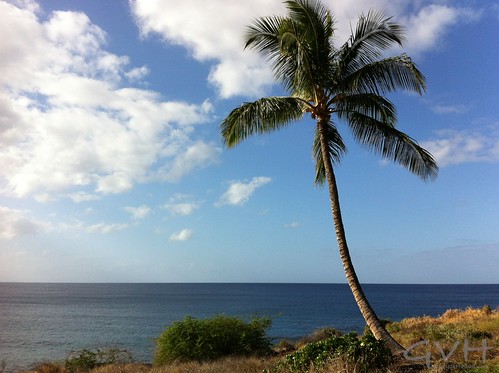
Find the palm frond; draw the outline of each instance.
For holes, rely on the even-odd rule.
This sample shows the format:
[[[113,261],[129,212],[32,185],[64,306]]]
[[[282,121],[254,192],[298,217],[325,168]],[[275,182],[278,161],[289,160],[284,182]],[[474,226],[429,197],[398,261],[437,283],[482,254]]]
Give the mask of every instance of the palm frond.
[[[380,58],[383,51],[397,44],[401,46],[404,38],[403,33],[403,28],[398,24],[391,21],[391,17],[387,17],[381,12],[375,10],[371,10],[365,15],[360,16],[355,30],[346,43],[340,48],[341,52],[341,59],[345,73],[350,73],[357,70],[365,65],[373,62]]]
[[[255,20],[254,23],[247,28],[245,49],[248,48],[256,50],[270,61],[278,57],[281,52],[278,37],[280,28],[285,18],[276,16],[277,17],[262,17]]]
[[[356,92],[372,92],[379,94],[390,92],[400,89],[415,92],[419,94],[425,93],[426,85],[426,81],[424,76],[417,67],[410,57],[405,54],[388,58],[367,64],[344,79],[344,84]]]
[[[289,11],[289,17],[266,17],[256,20],[253,25],[249,27],[246,36],[246,48],[251,48],[257,50],[271,62],[275,78],[284,85],[285,89],[292,95],[304,98],[314,98],[317,86],[324,86],[328,79],[328,67],[331,44],[330,40],[334,31],[334,22],[327,8],[318,1],[296,0],[285,1],[285,3]]]
[[[333,164],[340,163],[342,156],[347,150],[342,138],[335,125],[330,121],[327,126],[326,136],[329,156]],[[326,173],[322,151],[318,126],[316,126],[316,130],[313,145],[312,151],[315,162],[316,175],[315,178],[315,184],[322,185],[326,182]]]
[[[371,150],[385,158],[398,163],[424,180],[435,179],[438,174],[438,167],[436,162],[432,155],[426,150],[418,145],[416,141],[404,133],[369,116],[359,113],[350,113],[348,122],[354,137],[358,142],[366,146]]]
[[[330,39],[334,32],[334,21],[328,9],[318,1],[289,0],[285,2],[286,5],[289,11],[290,17],[295,22],[303,26],[303,37],[307,40],[311,41],[310,48],[316,56],[325,52],[328,52],[322,49],[330,44]]]
[[[298,41],[297,45],[299,48],[296,55],[297,66],[295,78],[293,82],[294,93],[300,93],[303,95],[312,95],[314,89],[318,87],[323,87],[328,80],[328,67],[330,63],[330,50],[332,47],[331,39],[334,32],[334,21],[329,11],[320,1],[312,0],[290,0],[285,2],[289,12],[289,18],[294,23],[295,36]]]
[[[244,103],[232,111],[224,120],[221,124],[221,135],[226,146],[233,147],[251,135],[271,132],[287,125],[291,122],[300,119],[303,115],[306,103],[299,99],[292,97],[270,97],[268,98],[262,98],[256,101]]]
[[[304,86],[303,69],[300,69],[304,62],[304,51],[306,47],[300,45],[299,30],[299,25],[294,22],[291,18],[277,17],[263,17],[256,20],[248,29],[246,35],[246,43],[245,48],[250,48],[255,50],[263,56],[271,63],[274,76],[278,81],[282,83],[287,91],[295,95],[302,89],[296,88],[297,82]]]
[[[281,81],[289,92],[296,96],[306,97],[312,94],[314,85],[313,62],[310,47],[303,35],[303,25],[297,23],[292,19],[288,19],[283,25],[280,36],[281,46],[281,54],[274,65],[274,73],[277,79]]]
[[[334,112],[340,119],[349,120],[352,113],[359,113],[378,121],[382,122],[386,125],[393,127],[395,126],[397,117],[396,114],[396,109],[393,103],[385,97],[372,93],[362,93],[364,94],[346,95],[338,95],[333,98],[332,103],[334,106]]]

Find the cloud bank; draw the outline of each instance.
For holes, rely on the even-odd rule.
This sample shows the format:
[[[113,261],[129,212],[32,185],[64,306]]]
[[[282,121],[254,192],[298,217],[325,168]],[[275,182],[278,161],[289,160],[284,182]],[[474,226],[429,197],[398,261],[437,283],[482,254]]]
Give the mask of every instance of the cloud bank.
[[[454,130],[450,129],[438,131],[435,139],[429,140],[421,143],[421,145],[433,154],[438,163],[441,167],[472,162],[499,162],[499,123],[489,127],[473,130]]]
[[[212,105],[207,101],[196,104],[184,102],[166,101],[156,92],[135,87],[148,73],[147,66],[131,67],[128,56],[119,56],[105,51],[107,34],[81,12],[55,11],[44,20],[38,15],[36,2],[22,1],[19,6],[1,1],[0,6],[0,22],[3,26],[0,41],[0,157],[0,191],[7,195],[19,197],[34,196],[39,200],[57,198],[64,194],[76,201],[95,199],[95,195],[121,193],[132,189],[135,184],[154,181],[171,182],[176,181],[195,169],[216,162],[220,150],[214,145],[196,137],[193,129],[211,119]]]
[[[56,11],[43,16],[36,2],[27,0],[22,2],[0,2],[0,20],[2,24],[2,37],[0,43],[0,192],[6,195],[18,197],[34,196],[39,202],[65,197],[77,202],[94,200],[103,195],[127,192],[139,183],[159,182],[175,182],[196,169],[216,162],[221,151],[217,146],[197,137],[195,128],[212,119],[213,107],[209,101],[197,103],[166,101],[156,92],[140,88],[150,69],[146,66],[132,66],[128,57],[106,51],[107,34],[82,12]],[[268,64],[255,54],[242,48],[244,29],[255,17],[285,13],[283,3],[255,0],[244,2],[214,0],[209,2],[161,0],[129,0],[130,8],[142,35],[159,34],[166,43],[184,46],[194,59],[212,64],[208,79],[223,99],[237,95],[256,96],[264,94],[274,84]],[[443,34],[460,23],[475,21],[480,17],[481,11],[429,1],[418,2],[378,0],[374,1],[359,0],[348,2],[325,1],[337,17],[337,42],[343,42],[360,13],[374,7],[384,9],[407,27],[408,49],[417,52],[438,48]],[[224,18],[213,27],[213,19]]]
[[[0,238],[5,239],[13,239],[19,236],[23,235],[36,234],[49,231],[51,228],[50,224],[40,221],[32,216],[28,211],[9,208],[4,206],[0,206]]]
[[[244,2],[224,0],[214,0],[202,2],[195,0],[129,0],[132,12],[142,35],[146,37],[152,34],[158,34],[167,44],[180,45],[186,48],[196,60],[211,63],[211,71],[207,79],[217,90],[222,99],[238,95],[249,96],[261,96],[274,82],[267,62],[252,52],[243,50],[245,28],[256,18],[263,16],[284,15],[285,9],[282,1],[253,0]],[[387,16],[394,16],[395,20],[405,26],[407,38],[406,49],[411,53],[418,53],[441,47],[442,37],[451,27],[463,22],[477,21],[481,14],[481,10],[443,4],[439,1],[385,0],[370,0],[342,1],[324,0],[323,3],[331,9],[337,22],[336,40],[339,46],[346,41],[360,14],[373,8],[384,10]]]

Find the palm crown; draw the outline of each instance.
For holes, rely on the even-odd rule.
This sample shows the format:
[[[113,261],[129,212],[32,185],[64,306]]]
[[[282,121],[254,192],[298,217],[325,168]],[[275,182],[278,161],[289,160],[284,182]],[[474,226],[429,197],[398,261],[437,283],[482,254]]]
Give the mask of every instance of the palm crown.
[[[325,171],[320,142],[319,130],[322,125],[327,143],[329,156],[333,163],[339,162],[346,148],[335,122],[331,119],[333,114],[348,125],[355,139],[363,145],[384,157],[397,162],[425,180],[435,178],[438,172],[438,168],[432,156],[413,139],[395,128],[396,112],[394,105],[383,95],[398,89],[423,93],[425,89],[425,78],[408,56],[404,54],[388,58],[382,58],[384,51],[395,45],[402,45],[403,37],[401,27],[379,12],[372,11],[360,17],[356,28],[346,43],[336,49],[333,44],[334,21],[327,8],[318,2],[311,2],[304,0],[291,0],[285,2],[289,12],[289,17],[266,17],[258,19],[248,29],[246,47],[257,50],[271,62],[275,78],[282,83],[289,97],[266,97],[250,103],[245,103],[232,111],[222,124],[221,129],[225,144],[231,148],[251,134],[270,132],[302,118],[308,111],[318,123],[313,146],[313,153],[316,163],[316,182],[322,184],[325,180]]]

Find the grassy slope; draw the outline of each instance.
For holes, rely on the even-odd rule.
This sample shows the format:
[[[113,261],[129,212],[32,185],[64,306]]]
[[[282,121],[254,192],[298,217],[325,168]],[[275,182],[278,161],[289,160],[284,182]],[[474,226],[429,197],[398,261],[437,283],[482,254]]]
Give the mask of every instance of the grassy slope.
[[[499,366],[499,311],[486,306],[480,309],[469,308],[465,310],[453,309],[447,311],[440,316],[435,318],[427,316],[408,318],[387,325],[388,331],[406,348],[419,342],[420,346],[411,351],[413,356],[422,356],[430,352],[432,361],[442,360],[442,353],[447,356],[450,363],[465,365],[474,364],[480,364],[483,358],[482,351],[468,351],[467,361],[465,361],[465,341],[467,341],[469,350],[482,346],[483,341],[492,348],[486,352],[486,361],[491,365]]]

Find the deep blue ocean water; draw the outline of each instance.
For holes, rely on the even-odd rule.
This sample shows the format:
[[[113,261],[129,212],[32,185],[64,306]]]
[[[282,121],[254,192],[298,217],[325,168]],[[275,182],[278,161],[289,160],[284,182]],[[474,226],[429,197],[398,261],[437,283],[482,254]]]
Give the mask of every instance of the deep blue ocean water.
[[[189,315],[200,318],[221,314],[239,316],[248,319],[252,316],[272,316],[273,322],[268,335],[277,341],[284,338],[294,339],[308,334],[321,327],[330,326],[346,332],[353,331],[361,332],[365,324],[346,284],[79,284],[37,283],[0,283],[0,361],[6,362],[6,373],[28,368],[39,362],[64,360],[71,351],[87,348],[119,348],[126,349],[133,354],[134,360],[148,362],[152,361],[154,350],[154,341],[168,325]],[[450,308],[482,307],[487,304],[494,308],[499,306],[499,285],[402,285],[368,284],[363,286],[366,294],[379,317],[398,321],[405,317],[425,315],[438,316]]]

